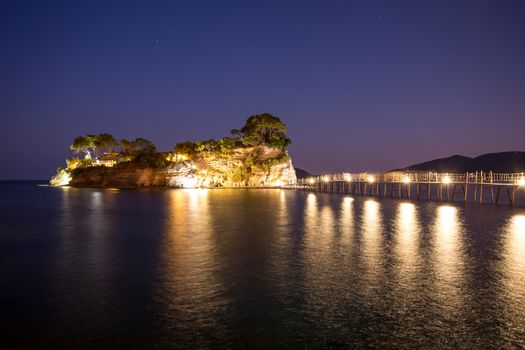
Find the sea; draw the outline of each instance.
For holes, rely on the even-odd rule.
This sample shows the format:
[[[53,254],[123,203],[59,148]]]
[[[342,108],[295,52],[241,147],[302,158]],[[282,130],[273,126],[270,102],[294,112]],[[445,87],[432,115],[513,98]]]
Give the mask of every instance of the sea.
[[[242,348],[251,349],[428,348],[443,349],[525,348],[525,209],[444,202],[431,202],[278,189],[123,189],[51,188],[44,181],[0,182],[0,349],[171,349]]]

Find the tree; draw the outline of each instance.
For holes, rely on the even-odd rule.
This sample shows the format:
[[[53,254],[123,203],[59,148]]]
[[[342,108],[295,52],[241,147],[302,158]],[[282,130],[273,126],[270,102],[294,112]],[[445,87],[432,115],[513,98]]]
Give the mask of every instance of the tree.
[[[233,135],[241,136],[242,134],[241,130],[237,129],[231,129],[230,132]]]
[[[156,151],[156,146],[150,141],[144,138],[140,137],[141,138],[136,138],[132,143],[136,152],[151,153],[155,153]]]
[[[70,149],[74,151],[76,153],[85,153],[85,157],[89,158],[93,158],[90,152],[91,142],[90,138],[86,136],[80,136],[75,138],[73,142],[70,146]]]
[[[122,154],[127,156],[132,155],[134,151],[134,147],[133,142],[126,139],[121,139],[119,144],[121,151]]]
[[[113,135],[107,133],[103,133],[94,137],[94,142],[99,149],[107,149],[107,153],[111,153],[112,149],[112,147],[117,146],[119,145]]]
[[[241,140],[244,145],[248,146],[267,145],[272,147],[284,149],[292,142],[286,135],[287,127],[279,118],[268,113],[264,113],[259,115],[253,115],[248,118],[243,128],[240,130],[242,134]]]
[[[187,142],[183,142],[177,143],[174,147],[175,154],[176,153],[181,154],[192,155],[195,151],[196,145],[195,143],[190,141],[185,141]]]
[[[128,156],[135,156],[139,153],[155,153],[156,149],[155,145],[150,141],[144,138],[136,138],[135,140],[131,141],[124,139],[120,140],[121,154]]]
[[[85,158],[92,158],[97,159],[99,155],[100,151],[105,149],[110,153],[113,147],[118,145],[114,137],[110,134],[104,133],[98,135],[94,135],[90,134],[85,136],[80,136],[74,139],[73,144],[70,145],[70,148],[76,153],[85,153]]]

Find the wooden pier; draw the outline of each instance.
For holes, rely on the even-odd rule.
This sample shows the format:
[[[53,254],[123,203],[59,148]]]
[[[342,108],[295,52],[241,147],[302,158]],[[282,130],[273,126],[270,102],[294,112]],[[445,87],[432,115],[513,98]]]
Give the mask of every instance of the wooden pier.
[[[518,193],[525,192],[525,173],[498,173],[478,171],[459,174],[449,173],[423,172],[354,173],[345,173],[327,174],[314,177],[299,179],[294,188],[311,191],[345,193],[361,195],[411,199],[416,200],[434,200],[439,201],[483,203],[494,205],[506,205],[515,206]]]

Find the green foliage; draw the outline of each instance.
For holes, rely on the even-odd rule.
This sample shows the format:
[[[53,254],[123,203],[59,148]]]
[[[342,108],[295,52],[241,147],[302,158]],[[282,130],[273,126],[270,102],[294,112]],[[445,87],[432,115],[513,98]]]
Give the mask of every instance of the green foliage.
[[[91,167],[93,164],[93,160],[90,158],[85,158],[81,160],[79,166],[75,169],[82,168]]]
[[[196,151],[196,143],[189,141],[185,141],[187,142],[181,142],[176,144],[174,148],[175,153],[183,154],[188,155],[193,155]]]
[[[80,136],[74,139],[74,140],[70,147],[75,153],[85,153],[85,156],[89,158],[97,158],[102,151],[111,152],[112,147],[119,145],[111,134],[104,133],[97,135],[92,135]]]
[[[268,113],[264,113],[259,115],[253,115],[248,118],[244,127],[240,130],[243,136],[241,137],[242,143],[246,146],[251,146],[266,145],[274,148],[285,149],[292,141],[286,136],[287,126],[278,118]]]
[[[81,159],[80,159],[77,157],[74,157],[66,159],[67,168],[69,171],[73,170],[81,165]]]
[[[272,167],[281,164],[285,162],[289,159],[289,157],[286,152],[282,152],[278,157],[266,159],[266,160],[260,163],[260,165],[263,169],[268,170]]]
[[[91,157],[90,150],[91,147],[93,146],[92,135],[87,135],[89,136],[80,136],[75,138],[73,142],[70,146],[70,149],[74,151],[76,153],[86,153],[86,156]]]
[[[235,138],[225,137],[226,138],[222,138],[219,142],[219,148],[222,153],[228,153],[230,152],[237,147],[239,143],[239,139]]]
[[[201,152],[205,151],[210,152],[216,152],[220,150],[220,147],[218,142],[212,139],[205,141],[200,141],[195,143],[194,151],[197,152]]]
[[[121,154],[125,155],[129,155],[133,154],[134,150],[134,146],[133,142],[126,139],[121,139],[120,144]]]
[[[106,149],[108,153],[112,151],[112,147],[119,145],[118,144],[116,140],[113,136],[113,135],[107,133],[103,133],[96,136],[94,136],[93,141],[97,148],[102,149]]]
[[[156,153],[156,146],[150,141],[144,138],[140,137],[131,141],[124,139],[120,140],[121,155],[134,157],[141,153]]]
[[[142,168],[147,167],[158,168],[167,166],[169,162],[168,162],[163,154],[157,152],[145,151],[138,151],[130,162],[121,163],[130,165],[134,167]]]

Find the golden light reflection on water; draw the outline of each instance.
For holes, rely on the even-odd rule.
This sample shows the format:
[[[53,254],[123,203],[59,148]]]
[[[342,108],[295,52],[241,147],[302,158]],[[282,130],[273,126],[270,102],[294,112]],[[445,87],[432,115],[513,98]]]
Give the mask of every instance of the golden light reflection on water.
[[[339,215],[339,224],[341,235],[340,241],[341,245],[340,248],[345,250],[348,254],[351,247],[352,241],[354,234],[354,224],[353,205],[354,199],[350,197],[344,197],[341,203],[341,207]]]
[[[276,250],[280,250],[288,246],[289,242],[289,226],[290,225],[286,193],[288,192],[284,190],[279,190],[279,200],[278,209],[276,217],[276,227],[277,233],[275,248]],[[277,261],[275,262],[279,265]]]
[[[421,231],[421,226],[416,211],[415,205],[411,203],[402,203],[398,205],[395,221],[395,232],[394,239],[395,243],[394,248],[395,254],[398,261],[396,265],[398,269],[398,275],[401,283],[406,283],[416,277],[419,264],[419,248],[418,241]]]
[[[305,244],[306,256],[310,257],[318,252],[318,249],[315,249],[319,242],[320,238],[319,215],[318,200],[316,194],[310,193],[307,197],[305,208],[304,220],[305,230]],[[313,250],[310,254],[309,250]]]
[[[319,223],[319,213],[317,196],[311,192],[307,197],[305,208],[305,213],[304,217],[305,221],[305,240],[306,250],[310,249],[318,244],[320,230]]]
[[[436,295],[445,306],[455,307],[461,304],[462,298],[461,292],[462,286],[466,283],[464,273],[464,262],[465,258],[463,248],[462,228],[458,210],[456,207],[444,205],[437,208],[433,231],[433,239],[434,269],[436,277],[434,281],[435,285]]]
[[[325,259],[326,257],[320,254],[326,254],[334,237],[335,227],[335,215],[333,209],[330,205],[326,204],[319,206],[318,199],[315,194],[308,194],[305,210],[305,237],[307,249],[311,249],[311,253],[321,259]]]
[[[506,314],[517,326],[521,327],[523,332],[525,332],[525,236],[525,215],[514,215],[509,221],[502,234],[504,235],[503,244],[503,260],[501,266],[503,278],[503,298],[507,309]]]
[[[306,292],[305,297],[309,312],[316,314],[321,312],[326,315],[327,319],[340,312],[341,306],[338,299],[327,297],[333,295],[339,295],[344,292],[338,282],[341,269],[341,261],[338,261],[337,247],[334,247],[334,241],[337,230],[337,222],[335,216],[334,210],[330,204],[329,197],[325,195],[321,195],[309,194],[307,197],[304,216],[305,224],[305,237],[304,260]]]
[[[383,233],[383,225],[379,202],[372,200],[366,200],[364,203],[362,219],[361,241],[363,261],[363,265],[366,269],[365,276],[371,284],[375,285],[380,283],[379,278],[381,274],[381,270],[382,260],[381,262],[382,253],[381,248],[383,240],[382,231]]]
[[[188,190],[172,190],[167,192],[168,200],[168,208],[166,224],[166,237],[161,254],[163,259],[162,270],[164,285],[164,290],[160,291],[163,299],[167,301],[165,317],[169,319],[174,314],[183,315],[183,318],[195,320],[199,324],[204,324],[215,327],[222,327],[216,323],[219,318],[215,314],[227,301],[217,296],[223,291],[223,286],[215,271],[216,266],[213,236],[212,220],[207,189],[190,189]],[[182,331],[186,325],[170,324]]]

